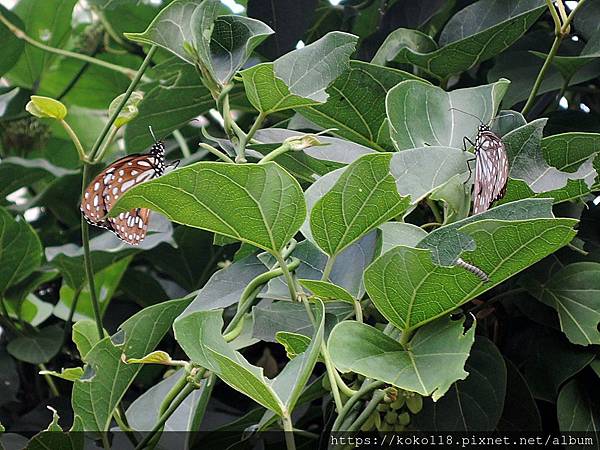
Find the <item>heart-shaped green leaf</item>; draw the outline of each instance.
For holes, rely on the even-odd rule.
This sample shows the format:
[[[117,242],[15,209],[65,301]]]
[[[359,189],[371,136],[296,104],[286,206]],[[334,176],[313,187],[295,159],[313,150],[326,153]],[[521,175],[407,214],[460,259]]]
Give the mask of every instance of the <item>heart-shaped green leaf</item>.
[[[469,375],[463,368],[474,340],[475,328],[474,324],[465,334],[463,326],[464,319],[453,321],[446,317],[428,325],[417,331],[406,349],[397,341],[368,325],[352,321],[346,321],[339,324],[332,330],[328,342],[328,346],[335,366],[342,372],[355,372],[369,378],[380,380],[406,390],[432,397],[435,402],[444,395],[455,381],[464,379]]]
[[[503,139],[505,143],[510,162],[509,182],[506,195],[502,202],[513,201],[517,199],[531,197],[540,197],[553,198],[557,202],[579,197],[589,192],[598,174],[593,164],[598,150],[599,135],[593,134],[557,135],[542,139],[546,119],[539,119],[507,133]]]
[[[374,304],[387,319],[403,331],[412,330],[454,309],[545,257],[568,243],[575,234],[573,227],[578,221],[570,219],[541,218],[526,220],[476,220],[458,228],[459,236],[464,235],[470,244],[460,241],[453,247],[436,252],[438,263],[434,262],[431,250],[400,246],[392,249],[377,259],[365,272],[365,285]],[[449,250],[455,261],[457,249],[462,249],[460,256],[463,260],[476,266],[488,275],[490,282],[484,283],[477,277],[459,266],[445,267],[437,264],[452,264],[453,259],[447,260]]]
[[[61,327],[56,325],[52,325],[34,332],[28,335],[18,337],[8,343],[7,350],[14,358],[33,364],[39,364],[46,363],[56,355],[60,350],[64,333]]]
[[[334,133],[341,137],[379,151],[393,150],[393,145],[390,139],[385,106],[385,99],[388,91],[400,82],[419,78],[407,72],[358,61],[350,61],[349,69],[337,78],[334,82],[326,91],[329,97],[326,103],[298,108],[298,113],[323,128],[335,128]]]
[[[276,379],[270,380],[264,377],[262,368],[251,365],[244,357],[227,343],[221,334],[223,324],[222,310],[198,311],[177,320],[174,325],[175,337],[183,349],[191,360],[215,372],[223,381],[247,395],[260,404],[280,416],[292,411],[304,385],[308,380],[318,357],[323,334],[324,312],[322,302],[317,310],[317,329],[310,344],[305,352],[292,360]]]
[[[176,0],[162,10],[143,33],[124,33],[129,39],[139,42],[157,45],[170,51],[190,64],[198,64],[206,70],[212,79],[222,85],[226,85],[247,60],[256,46],[273,32],[268,26],[258,20],[241,16],[218,16],[222,4],[217,0]]]
[[[413,80],[404,81],[389,91],[386,101],[387,114],[390,124],[391,139],[398,150],[427,146],[443,146],[463,149],[463,137],[473,138],[481,122],[488,123],[495,114],[510,82],[502,78],[496,83],[447,92],[436,86]]]
[[[12,285],[24,279],[36,269],[41,262],[42,254],[42,246],[38,236],[30,225],[25,220],[16,220],[9,212],[0,207],[0,295],[3,295],[6,289]]]
[[[600,264],[593,262],[581,262],[568,265],[552,275],[551,279],[543,284],[536,283],[535,285],[528,283],[528,291],[545,304],[555,309],[559,316],[561,328],[571,343],[587,346],[587,345],[600,343],[600,332],[598,327],[600,323]]]
[[[261,165],[243,165],[209,162],[200,162],[169,173],[157,179],[133,187],[122,196],[109,212],[113,216],[136,207],[146,207],[156,210],[175,222],[219,233],[242,241],[271,252],[279,252],[299,230],[306,214],[306,209],[301,189],[297,181],[274,162]]]
[[[319,247],[330,256],[336,255],[364,235],[379,225],[404,212],[408,206],[408,199],[398,194],[394,178],[390,173],[390,162],[392,158],[390,154],[374,154],[364,156],[348,166],[330,191],[317,201],[311,211],[310,220],[312,235]]]
[[[434,47],[435,43],[425,34],[415,30],[404,30],[388,37],[377,55],[377,61],[381,62],[393,60],[398,63],[414,64],[440,79],[444,79],[454,74],[458,74],[467,70],[479,63],[489,59],[502,52],[520,38],[535,22],[546,8],[542,0],[512,0],[500,2],[493,0],[480,0],[461,10],[448,21],[439,38],[439,49]]]
[[[254,66],[241,72],[248,99],[256,109],[263,113],[268,114],[277,111],[325,102],[328,97],[326,90],[332,82],[347,69],[350,56],[354,51],[358,37],[338,31],[329,33],[317,41],[300,49],[295,50],[281,57],[272,63],[265,63]]]

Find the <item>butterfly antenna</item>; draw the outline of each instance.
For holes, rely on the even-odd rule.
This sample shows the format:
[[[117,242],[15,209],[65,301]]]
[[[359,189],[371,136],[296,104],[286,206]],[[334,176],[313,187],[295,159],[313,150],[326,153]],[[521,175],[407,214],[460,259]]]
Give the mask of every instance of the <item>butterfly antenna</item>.
[[[151,126],[148,126],[150,133],[153,138],[156,143],[157,141],[157,140],[155,135]]]
[[[455,110],[467,115],[471,116],[475,118],[483,125],[483,121],[477,116],[468,112],[462,110],[457,108],[452,107],[448,109],[451,110]]]

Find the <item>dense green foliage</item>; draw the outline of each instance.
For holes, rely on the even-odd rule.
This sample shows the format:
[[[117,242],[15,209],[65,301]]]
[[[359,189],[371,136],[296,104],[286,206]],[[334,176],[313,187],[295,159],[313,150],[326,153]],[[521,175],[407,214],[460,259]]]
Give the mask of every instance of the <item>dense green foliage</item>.
[[[83,449],[85,436],[44,431],[83,430],[105,448],[185,448],[187,436],[160,434],[165,430],[196,431],[234,430],[229,434],[202,434],[206,448],[236,443],[244,430],[367,431],[597,431],[600,420],[600,217],[596,200],[600,184],[600,9],[594,1],[494,0],[345,0],[335,5],[326,0],[238,0],[236,15],[218,0],[138,2],[131,0],[19,0],[11,11],[1,5],[0,120],[0,448],[26,444],[25,433],[37,432],[29,448]],[[140,246],[128,246],[107,230],[89,226],[79,214],[80,193],[94,175],[120,156],[147,151],[154,139],[147,127],[166,140],[168,161],[181,160],[178,168],[126,190],[108,214],[112,217],[138,207],[152,209],[149,234]],[[504,142],[511,166],[506,195],[485,212],[471,216],[472,148],[463,148],[463,138],[474,140],[480,121],[491,125]],[[459,258],[481,269],[490,280],[486,282],[456,264]],[[310,433],[288,433],[280,438],[290,450]]]

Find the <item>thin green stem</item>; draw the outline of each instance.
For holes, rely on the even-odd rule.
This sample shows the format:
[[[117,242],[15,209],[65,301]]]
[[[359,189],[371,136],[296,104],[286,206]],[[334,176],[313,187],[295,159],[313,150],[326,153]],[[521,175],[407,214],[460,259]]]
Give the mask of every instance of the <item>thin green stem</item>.
[[[258,163],[259,164],[263,164],[267,162],[275,160],[278,157],[287,152],[291,150],[291,146],[287,143],[284,143],[263,157]]]
[[[182,134],[179,130],[174,130],[172,134],[180,148],[183,156],[184,158],[188,158],[191,156],[191,152],[188,145],[186,140]]]
[[[100,149],[99,150],[97,155],[92,162],[92,164],[97,164],[103,160],[106,153],[114,139],[118,131],[118,128],[112,126],[109,132]]]
[[[239,147],[243,147],[245,153],[245,148],[256,132],[259,130],[267,116],[264,112],[260,112],[256,118],[253,124],[247,134],[243,135],[240,139]]]
[[[576,5],[567,18],[562,27],[561,30],[562,33],[568,33],[570,25],[573,20],[575,15],[579,10],[586,2],[586,0],[579,0]]]
[[[241,315],[235,326],[232,330],[228,332],[223,334],[223,338],[224,338],[226,342],[230,342],[237,338],[240,334],[243,329],[243,327],[245,315]]]
[[[287,413],[282,416],[282,423],[285,436],[286,446],[287,450],[294,450],[296,449],[294,436],[294,432],[292,420],[290,415],[291,414]]]
[[[400,337],[399,342],[405,349],[408,344],[412,335],[412,332],[409,330],[403,330],[401,333]]]
[[[331,359],[328,349],[324,341],[321,342],[320,351],[321,355],[325,364],[327,373],[331,388],[331,390],[338,413],[342,410],[343,406],[339,390],[338,382],[335,374],[336,370]]]
[[[171,404],[176,398],[183,390],[188,383],[187,376],[188,374],[185,368],[181,376],[169,391],[163,400],[160,407],[159,412],[159,416],[165,414]]]
[[[347,432],[353,432],[357,431],[373,412],[376,408],[379,403],[384,399],[385,393],[383,390],[377,390],[374,394],[372,398],[361,413],[357,418],[348,428]]]
[[[81,142],[76,134],[67,122],[62,118],[59,122],[65,130],[73,143],[78,153],[80,160],[84,162],[87,162],[86,154]]]
[[[335,263],[336,255],[331,255],[333,256],[328,257],[323,273],[321,279],[323,281],[329,281],[329,278]]]
[[[296,289],[295,282],[292,277],[289,269],[284,260],[282,255],[278,252],[274,254],[279,264],[279,266],[282,270],[282,273],[286,282],[288,286],[289,291],[291,300],[294,301],[298,300],[298,297]]]
[[[44,373],[43,377],[48,385],[50,391],[54,397],[59,397],[60,393],[53,379],[49,374],[45,373]],[[43,364],[39,364],[38,366],[41,371],[47,371],[47,367]]]
[[[94,160],[104,140],[108,134],[112,126],[126,104],[135,89],[139,83],[145,71],[149,65],[153,56],[157,49],[156,45],[152,45],[140,67],[132,80],[121,101],[113,112],[94,144],[88,156],[90,160]]]
[[[228,163],[232,163],[233,164],[235,162],[224,153],[209,144],[205,143],[200,143],[199,146],[200,147],[206,150],[216,156],[223,161]]]
[[[163,428],[166,422],[177,409],[180,405],[196,388],[193,384],[187,383],[182,389],[179,394],[171,403],[164,413],[159,418],[152,430],[147,434],[144,437],[135,448],[135,450],[140,450],[146,448],[148,444]]]
[[[23,40],[29,44],[45,51],[67,57],[73,58],[103,67],[123,74],[130,78],[134,77],[136,73],[134,70],[104,61],[90,56],[62,49],[49,46],[37,41],[29,36],[22,30],[16,26],[0,13],[0,21],[18,38]]]
[[[385,384],[381,381],[374,381],[364,385],[350,397],[340,412],[334,423],[332,427],[332,432],[339,431],[341,425],[352,408],[360,399],[369,393]]]
[[[95,320],[99,339],[104,339],[104,331],[101,312],[95,285],[94,273],[89,242],[89,229],[88,224],[82,214],[81,221],[81,226],[82,240],[84,255],[84,264],[90,295]],[[90,166],[85,164],[83,171],[84,190],[91,178],[89,174]]]
[[[555,38],[551,48],[537,77],[535,81],[532,89],[526,103],[521,112],[524,115],[526,115],[534,105],[538,92],[541,86],[543,80],[547,71],[551,65],[552,61],[556,55],[562,41],[562,37],[559,33]]]
[[[101,148],[107,148],[102,146],[114,123],[123,108],[140,81],[151,60],[151,59],[157,48],[156,46],[152,46],[143,62],[135,75],[117,108],[113,112],[94,144],[92,148],[83,161],[84,162],[82,182],[82,196],[91,180],[91,167],[88,161],[94,161],[98,155]],[[84,265],[96,324],[99,338],[102,339],[104,335],[101,313],[95,286],[94,271],[91,256],[89,240],[89,227],[82,214],[81,221],[81,226],[82,242],[84,254]]]
[[[359,300],[354,300],[354,306],[356,322],[357,321],[361,323],[363,322],[363,315],[362,308]]]
[[[323,339],[320,344],[320,353],[326,367],[326,370],[337,411],[341,411],[343,404],[339,390],[338,379],[336,376],[336,370],[331,358],[326,344]],[[309,302],[306,296],[301,296],[301,300],[304,305],[307,312],[307,316],[316,330],[317,324]]]
[[[338,387],[343,394],[348,397],[352,397],[357,391],[349,387],[342,378],[340,374],[339,374],[337,370],[334,370],[334,374],[336,379],[336,383]]]
[[[553,20],[555,27],[555,35],[559,35],[560,34],[561,26],[561,21],[557,11],[552,2],[552,0],[546,0],[546,5],[547,5],[553,19]]]

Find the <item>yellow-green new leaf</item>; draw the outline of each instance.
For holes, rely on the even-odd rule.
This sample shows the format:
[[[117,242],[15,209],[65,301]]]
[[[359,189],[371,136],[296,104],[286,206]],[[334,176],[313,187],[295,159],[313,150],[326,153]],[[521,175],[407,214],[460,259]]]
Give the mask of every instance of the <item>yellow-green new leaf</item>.
[[[65,118],[67,114],[67,109],[65,105],[59,101],[48,97],[37,96],[33,95],[26,106],[26,110],[31,114],[39,118],[51,118],[61,120]]]

